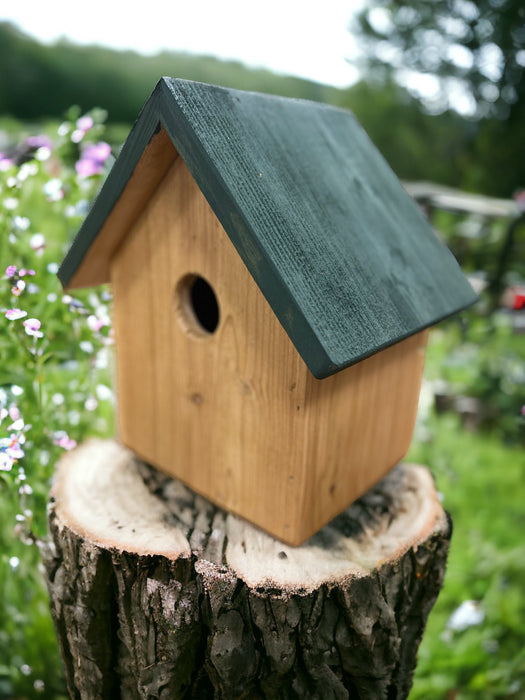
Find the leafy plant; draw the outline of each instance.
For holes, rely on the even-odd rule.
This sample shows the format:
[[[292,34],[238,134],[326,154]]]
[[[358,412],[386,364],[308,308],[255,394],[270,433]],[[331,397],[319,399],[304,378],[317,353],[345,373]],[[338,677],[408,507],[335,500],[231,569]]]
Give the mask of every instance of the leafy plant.
[[[64,293],[55,274],[71,235],[78,227],[109,160],[111,147],[101,140],[104,115],[99,110],[83,116],[72,110],[60,127],[54,143],[46,136],[30,137],[0,157],[0,488],[4,506],[0,512],[0,597],[4,603],[0,610],[0,697],[29,696],[57,697],[63,692],[57,646],[49,614],[46,592],[38,565],[38,545],[45,532],[45,507],[54,465],[64,450],[69,450],[88,433],[109,434],[112,430],[112,400],[110,369],[111,332],[109,318],[110,295],[107,290],[71,295]]]

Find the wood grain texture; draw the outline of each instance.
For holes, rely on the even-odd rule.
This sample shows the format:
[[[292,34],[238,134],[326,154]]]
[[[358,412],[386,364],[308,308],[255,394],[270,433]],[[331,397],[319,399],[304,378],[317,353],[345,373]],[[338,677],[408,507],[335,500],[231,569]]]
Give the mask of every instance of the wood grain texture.
[[[429,326],[473,303],[477,298],[449,251],[437,240],[427,222],[350,112],[321,104],[226,89],[203,84],[165,78],[159,83],[139,122],[148,131],[157,120],[161,122],[268,302],[313,374],[321,379]],[[62,279],[70,280],[107,212],[95,204],[94,212],[72,247],[73,252],[62,268]],[[127,176],[124,165],[102,191],[104,201],[128,195],[122,185]],[[131,138],[127,152],[136,160],[144,144]]]
[[[370,487],[405,455],[412,437],[423,369],[426,332],[417,334],[352,367],[319,382],[311,375],[182,161],[177,158],[111,263],[117,355],[117,391],[121,439],[144,459],[180,479],[221,506],[239,514],[284,540],[298,545]],[[179,282],[189,274],[198,274],[209,282],[217,295],[220,311],[219,326],[214,334],[192,332],[180,315]]]
[[[429,613],[442,584],[451,531],[450,523],[439,502],[431,475],[426,467],[400,464],[372,490],[301,548],[287,547],[214,506],[173,480],[139,462],[133,454],[111,441],[91,440],[65,456],[58,466],[49,511],[50,542],[43,551],[53,616],[62,652],[70,698],[75,700],[112,699],[243,700],[383,700],[408,697],[419,644]],[[152,504],[150,515],[144,516],[144,503]]]
[[[111,258],[150,198],[157,186],[162,180],[168,168],[178,155],[164,130],[160,129],[152,138],[142,155],[126,186],[126,196],[119,199],[103,223],[99,233],[87,251],[68,286],[72,288],[86,287],[106,283],[110,278],[109,266]]]

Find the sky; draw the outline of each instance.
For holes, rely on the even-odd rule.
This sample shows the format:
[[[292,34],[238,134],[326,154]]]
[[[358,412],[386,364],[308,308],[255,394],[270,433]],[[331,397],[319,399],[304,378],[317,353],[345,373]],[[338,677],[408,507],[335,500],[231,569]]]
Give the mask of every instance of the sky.
[[[293,75],[341,87],[350,86],[357,78],[357,70],[346,60],[355,54],[355,46],[347,28],[353,11],[362,5],[365,0],[324,0],[320,3],[301,0],[264,0],[257,2],[246,0],[149,0],[135,3],[107,0],[92,0],[88,3],[77,3],[70,0],[18,0],[0,4],[0,21],[13,21],[22,31],[46,43],[65,37],[80,44],[97,44],[152,54],[165,49],[237,59],[250,66],[264,67],[279,73]]]

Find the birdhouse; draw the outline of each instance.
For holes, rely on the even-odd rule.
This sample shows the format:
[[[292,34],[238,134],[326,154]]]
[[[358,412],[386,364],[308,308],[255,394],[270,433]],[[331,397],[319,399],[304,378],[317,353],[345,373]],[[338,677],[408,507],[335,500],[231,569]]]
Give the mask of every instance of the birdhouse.
[[[426,328],[476,301],[476,297],[448,249],[440,241],[350,112],[323,104],[228,89],[164,77],[146,103],[58,273],[64,285],[69,289],[111,282],[114,300],[119,438],[145,461],[176,477],[213,502],[245,518],[288,543],[297,544],[305,540],[378,481],[406,454],[413,434],[424,361]]]

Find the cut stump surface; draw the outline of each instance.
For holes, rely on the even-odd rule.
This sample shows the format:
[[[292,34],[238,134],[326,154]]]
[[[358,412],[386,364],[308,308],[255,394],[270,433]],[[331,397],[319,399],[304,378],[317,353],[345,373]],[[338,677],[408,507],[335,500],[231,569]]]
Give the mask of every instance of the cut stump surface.
[[[182,485],[141,462],[128,450],[113,441],[91,440],[65,456],[58,465],[49,511],[50,540],[44,554],[52,612],[63,657],[69,693],[72,698],[178,699],[239,698],[299,699],[406,698],[410,690],[419,645],[427,618],[442,585],[451,531],[450,520],[440,505],[430,472],[425,467],[400,463],[380,483],[300,547],[288,547],[240,519],[217,508]]]

